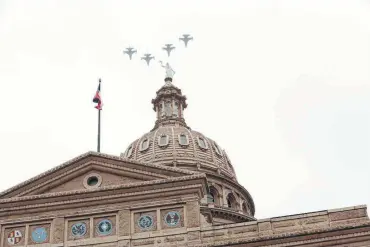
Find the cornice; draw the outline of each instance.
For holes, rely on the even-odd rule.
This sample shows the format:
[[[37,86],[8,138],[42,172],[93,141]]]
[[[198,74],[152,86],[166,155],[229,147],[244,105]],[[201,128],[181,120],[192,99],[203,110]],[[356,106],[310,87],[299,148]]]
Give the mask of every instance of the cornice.
[[[128,204],[137,203],[141,200],[156,199],[160,201],[162,198],[171,197],[192,193],[197,193],[200,199],[202,196],[202,184],[193,184],[195,185],[177,186],[173,186],[166,188],[153,189],[145,191],[125,192],[116,193],[108,195],[104,194],[97,195],[93,195],[89,197],[59,197],[59,200],[55,200],[43,202],[38,201],[31,202],[24,205],[17,204],[6,207],[0,207],[0,215],[6,215],[10,213],[14,215],[16,211],[27,212],[28,214],[34,212],[50,211],[55,210],[73,208],[82,208],[89,206],[106,205],[110,203],[123,203],[127,202]]]
[[[206,179],[206,175],[200,173],[189,176],[175,177],[165,179],[161,179],[149,181],[131,183],[116,185],[105,186],[100,188],[77,190],[58,192],[48,193],[37,195],[25,196],[0,199],[0,205],[3,203],[24,201],[41,199],[46,198],[59,197],[73,195],[93,194],[97,192],[112,191],[110,190],[124,189],[141,187],[151,185],[167,184],[184,181],[188,181],[198,179]]]
[[[210,208],[207,206],[201,206],[201,210],[210,210],[210,213],[211,211],[213,217],[226,219],[238,222],[257,221],[257,219],[253,217],[247,215],[241,214],[235,211],[225,208],[220,207]]]
[[[50,179],[46,179],[46,181],[41,181],[40,183],[36,184],[29,189],[23,191],[17,194],[17,196],[23,196],[32,192],[36,191],[44,186],[48,185],[48,184],[57,182],[62,179],[66,177],[74,177],[79,176],[81,172],[77,172],[81,170],[82,171],[92,165],[94,170],[100,170],[104,171],[106,168],[110,168],[118,170],[116,171],[135,173],[144,177],[151,177],[152,180],[157,179],[165,179],[169,176],[164,175],[136,169],[125,167],[120,165],[112,164],[106,162],[102,162],[91,160],[76,167],[68,170],[56,176],[54,176]],[[102,167],[95,167],[100,165]],[[55,185],[54,186],[58,186],[58,183]],[[47,178],[47,176],[44,177]]]

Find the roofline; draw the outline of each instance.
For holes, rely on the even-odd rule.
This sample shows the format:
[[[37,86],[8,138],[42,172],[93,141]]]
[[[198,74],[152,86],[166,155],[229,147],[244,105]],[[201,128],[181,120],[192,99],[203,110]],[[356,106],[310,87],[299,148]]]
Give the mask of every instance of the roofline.
[[[185,181],[200,179],[206,179],[206,175],[201,173],[187,176],[174,177],[166,179],[161,179],[148,181],[123,184],[106,186],[98,188],[86,190],[86,189],[75,190],[50,193],[43,194],[18,197],[15,197],[0,199],[0,204],[3,203],[22,201],[32,200],[44,198],[49,198],[68,195],[87,194],[104,191],[108,191],[118,189],[125,189],[138,187],[151,185],[155,185],[167,183],[171,183]],[[205,181],[205,185],[207,184]]]
[[[39,179],[42,177],[49,175],[56,171],[65,167],[81,160],[88,157],[98,157],[110,159],[118,161],[123,161],[127,163],[141,165],[159,169],[169,171],[181,173],[187,175],[199,174],[199,172],[181,169],[179,168],[165,166],[153,164],[137,161],[135,161],[117,156],[108,154],[100,153],[93,151],[89,151],[67,161],[34,177],[20,183],[8,189],[1,192],[0,197],[10,193]]]

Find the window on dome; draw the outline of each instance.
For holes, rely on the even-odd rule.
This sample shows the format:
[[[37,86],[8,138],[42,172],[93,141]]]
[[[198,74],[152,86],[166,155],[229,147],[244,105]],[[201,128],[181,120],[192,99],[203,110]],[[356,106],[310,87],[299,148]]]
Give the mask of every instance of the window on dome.
[[[208,193],[210,194],[207,194],[207,202],[210,203],[214,203],[214,195],[212,193]]]
[[[159,146],[164,146],[168,145],[169,141],[169,139],[168,135],[162,134],[164,135],[159,136],[158,142]]]
[[[219,205],[219,197],[218,199],[219,195],[218,190],[212,185],[210,185],[209,189],[209,193],[207,195],[207,202],[210,203],[215,203],[213,204]]]
[[[198,138],[198,144],[200,148],[204,149],[208,149],[208,146],[206,141],[203,137],[199,137],[198,135],[197,140]]]
[[[246,202],[243,202],[242,207],[242,209],[243,213],[248,214],[248,210]]]
[[[144,151],[148,149],[149,147],[149,142],[148,138],[146,138],[142,140],[140,146],[140,151]]]
[[[227,199],[227,203],[229,208],[232,208],[232,203],[230,199]]]
[[[178,136],[179,142],[179,144],[184,146],[189,145],[189,143],[188,136],[185,134],[181,134]]]
[[[132,145],[130,145],[125,154],[126,159],[127,158],[131,156],[132,154],[132,149],[133,149]]]
[[[227,203],[228,207],[233,209],[237,209],[237,203],[235,197],[232,193],[229,193],[226,199],[227,199]]]
[[[171,117],[172,115],[172,111],[171,102],[165,102],[164,111],[165,109],[165,115]]]
[[[179,115],[179,111],[178,102],[175,102],[173,111],[173,115],[176,117],[180,116]]]
[[[215,143],[217,142],[213,142],[214,146],[214,148],[216,152],[219,156],[222,156],[222,152],[220,147]]]

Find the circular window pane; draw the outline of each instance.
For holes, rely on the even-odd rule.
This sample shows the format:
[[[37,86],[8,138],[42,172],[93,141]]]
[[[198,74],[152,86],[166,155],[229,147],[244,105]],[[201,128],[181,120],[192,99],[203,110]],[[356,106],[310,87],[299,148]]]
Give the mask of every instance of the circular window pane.
[[[87,183],[89,186],[94,186],[98,184],[99,180],[96,176],[92,176],[88,178]]]

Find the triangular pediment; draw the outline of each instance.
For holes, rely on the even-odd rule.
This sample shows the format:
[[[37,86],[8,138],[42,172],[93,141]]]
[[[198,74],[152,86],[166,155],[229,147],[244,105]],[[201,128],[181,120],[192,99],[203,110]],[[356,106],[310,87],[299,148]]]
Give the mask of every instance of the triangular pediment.
[[[118,185],[141,183],[145,181],[160,180],[176,177],[186,176],[196,173],[191,171],[158,165],[135,162],[115,156],[92,152],[88,152],[31,179],[0,193],[0,199],[52,193],[80,190],[84,190],[88,191],[95,188],[101,188]]]

